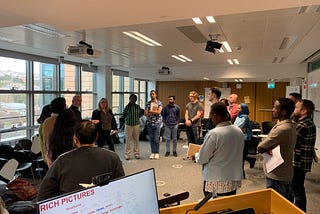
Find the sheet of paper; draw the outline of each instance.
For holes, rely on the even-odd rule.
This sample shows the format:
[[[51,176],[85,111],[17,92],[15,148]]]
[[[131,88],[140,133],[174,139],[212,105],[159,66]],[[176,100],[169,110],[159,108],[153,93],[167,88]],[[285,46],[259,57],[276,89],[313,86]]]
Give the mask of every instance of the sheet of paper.
[[[153,103],[152,101],[150,108],[151,111],[155,111],[159,108],[158,107],[157,103]]]
[[[264,158],[266,165],[266,169],[267,173],[271,172],[273,170],[283,163],[284,161],[281,155],[280,151],[280,147],[279,145],[272,150],[272,155],[270,155],[267,153],[263,153],[262,155]]]

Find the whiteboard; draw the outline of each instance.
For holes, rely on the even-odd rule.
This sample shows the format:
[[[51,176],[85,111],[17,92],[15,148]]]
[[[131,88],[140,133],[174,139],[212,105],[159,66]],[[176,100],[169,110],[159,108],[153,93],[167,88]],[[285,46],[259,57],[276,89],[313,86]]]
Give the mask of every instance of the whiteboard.
[[[308,81],[308,99],[309,99],[314,102],[316,110],[319,111],[320,111],[320,69],[318,69],[309,73],[308,74],[307,83]]]
[[[316,141],[315,148],[318,148],[318,150],[316,150],[317,156],[320,157],[320,69],[318,69],[309,73],[308,74],[307,83],[308,81],[308,99],[312,101],[315,105],[315,110],[313,119],[316,126],[316,132],[317,130],[316,137]]]

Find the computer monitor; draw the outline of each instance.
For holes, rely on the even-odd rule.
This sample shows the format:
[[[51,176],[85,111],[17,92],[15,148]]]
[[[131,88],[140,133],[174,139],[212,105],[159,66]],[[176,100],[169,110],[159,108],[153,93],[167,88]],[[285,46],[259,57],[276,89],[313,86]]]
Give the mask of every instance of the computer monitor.
[[[39,202],[37,203],[38,213],[41,214],[55,214],[59,213],[68,214],[74,213],[81,214],[96,213],[94,214],[109,213],[115,214],[132,213],[138,213],[159,214],[158,201],[154,170],[153,168],[130,175],[111,181],[107,184],[102,186],[96,186],[84,189]]]

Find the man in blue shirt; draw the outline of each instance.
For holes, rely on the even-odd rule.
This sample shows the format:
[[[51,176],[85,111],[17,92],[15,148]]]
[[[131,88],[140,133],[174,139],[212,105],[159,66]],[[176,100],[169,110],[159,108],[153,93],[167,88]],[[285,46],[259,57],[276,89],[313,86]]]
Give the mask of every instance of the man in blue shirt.
[[[165,127],[166,148],[165,158],[166,157],[170,155],[170,140],[172,136],[173,148],[173,154],[176,158],[177,156],[176,148],[177,146],[177,134],[178,126],[180,119],[180,108],[179,106],[175,104],[175,96],[170,96],[168,97],[169,103],[163,110],[162,114]]]

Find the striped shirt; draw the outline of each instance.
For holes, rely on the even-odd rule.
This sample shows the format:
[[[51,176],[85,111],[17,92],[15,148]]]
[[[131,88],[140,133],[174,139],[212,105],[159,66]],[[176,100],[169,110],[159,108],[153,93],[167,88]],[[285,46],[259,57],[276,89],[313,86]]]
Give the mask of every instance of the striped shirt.
[[[143,111],[141,111],[140,105],[134,104],[133,105],[129,103],[125,108],[123,112],[123,115],[125,119],[125,124],[129,126],[135,126],[139,124],[140,124],[139,118],[143,115]]]
[[[314,148],[315,143],[316,139],[316,128],[314,123],[311,117],[306,117],[302,119],[298,121],[297,120],[296,129],[297,139],[295,147],[293,166],[298,167],[306,172],[310,172],[313,158]]]

